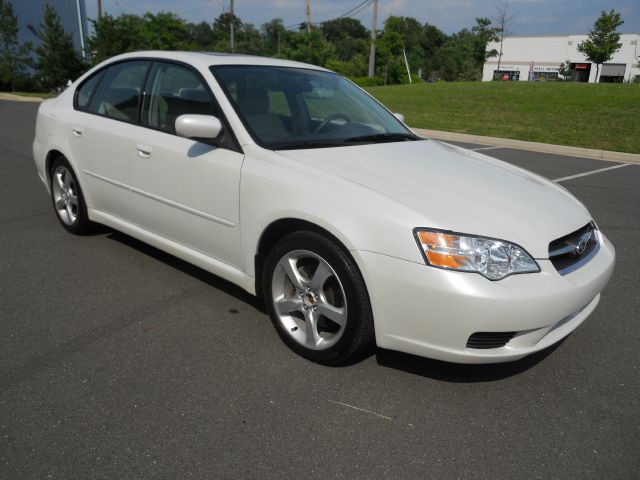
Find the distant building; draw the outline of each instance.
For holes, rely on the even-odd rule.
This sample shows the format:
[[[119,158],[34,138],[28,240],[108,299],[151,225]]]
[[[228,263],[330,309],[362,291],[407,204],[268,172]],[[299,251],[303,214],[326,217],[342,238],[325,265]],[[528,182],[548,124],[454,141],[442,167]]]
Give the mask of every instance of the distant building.
[[[9,0],[17,17],[19,30],[18,35],[18,41],[21,45],[29,41],[35,49],[41,42],[39,35],[40,26],[43,22],[46,3],[54,8],[58,14],[64,30],[72,35],[77,51],[84,56],[86,39],[88,35],[88,29],[85,0]]]
[[[569,36],[538,36],[522,37],[516,36],[504,38],[503,53],[498,71],[498,58],[494,57],[485,63],[483,71],[483,82],[495,79],[521,81],[535,80],[540,81],[558,78],[558,70],[561,63],[569,60],[577,75],[576,80],[583,82],[596,82],[596,66],[589,62],[577,49],[578,44],[587,38],[586,34]],[[638,55],[640,55],[640,34],[625,34],[621,36],[622,46],[609,62],[601,66],[599,82],[604,83],[631,81],[640,76]],[[487,49],[501,50],[498,42],[488,44]]]

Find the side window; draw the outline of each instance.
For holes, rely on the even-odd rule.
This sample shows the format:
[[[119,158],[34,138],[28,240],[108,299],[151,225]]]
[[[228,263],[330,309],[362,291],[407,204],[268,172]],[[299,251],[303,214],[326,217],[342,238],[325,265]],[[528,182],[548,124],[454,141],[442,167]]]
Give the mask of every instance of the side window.
[[[155,63],[149,79],[149,85],[142,116],[142,124],[169,133],[175,134],[175,121],[180,115],[187,114],[216,115],[216,110],[211,96],[203,84],[199,76],[191,70],[179,65],[164,63]]]
[[[98,73],[94,75],[84,82],[78,89],[76,93],[76,109],[83,111],[87,110],[88,104],[92,96],[99,84],[101,79],[104,75],[104,69]]]
[[[91,99],[88,111],[118,120],[135,123],[137,119],[138,106],[149,63],[145,61],[132,61],[114,65],[106,70],[103,81],[99,85],[98,89]]]

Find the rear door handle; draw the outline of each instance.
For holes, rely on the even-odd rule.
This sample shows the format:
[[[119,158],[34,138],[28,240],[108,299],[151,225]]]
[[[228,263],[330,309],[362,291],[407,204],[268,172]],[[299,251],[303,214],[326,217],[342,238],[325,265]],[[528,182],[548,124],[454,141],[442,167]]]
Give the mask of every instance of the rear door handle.
[[[141,144],[137,143],[136,145],[136,149],[138,153],[138,156],[142,158],[150,158],[153,150],[152,148],[146,145]]]
[[[82,137],[84,130],[83,128],[76,126],[72,126],[72,132],[74,136],[78,138]]]

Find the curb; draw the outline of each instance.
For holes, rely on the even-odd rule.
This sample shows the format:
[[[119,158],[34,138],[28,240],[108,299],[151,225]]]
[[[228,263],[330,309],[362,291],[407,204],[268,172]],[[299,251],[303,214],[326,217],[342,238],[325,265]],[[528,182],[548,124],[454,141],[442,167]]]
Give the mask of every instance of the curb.
[[[45,99],[41,97],[32,97],[22,96],[4,92],[0,92],[0,100],[16,101],[21,102],[41,102]]]
[[[533,142],[492,137],[424,129],[414,128],[415,133],[437,140],[465,142],[491,146],[504,147],[539,152],[593,159],[607,161],[640,164],[640,154],[635,154],[567,146]]]

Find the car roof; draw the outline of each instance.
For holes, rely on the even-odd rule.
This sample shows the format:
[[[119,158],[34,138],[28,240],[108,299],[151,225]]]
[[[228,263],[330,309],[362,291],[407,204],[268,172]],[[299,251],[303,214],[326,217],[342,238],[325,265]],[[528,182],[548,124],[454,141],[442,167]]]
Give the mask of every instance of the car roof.
[[[327,70],[318,66],[295,61],[257,56],[216,52],[167,51],[138,51],[122,54],[108,59],[104,64],[120,60],[139,58],[150,58],[167,59],[179,61],[204,68],[216,65],[245,65],[293,67],[320,70]]]

